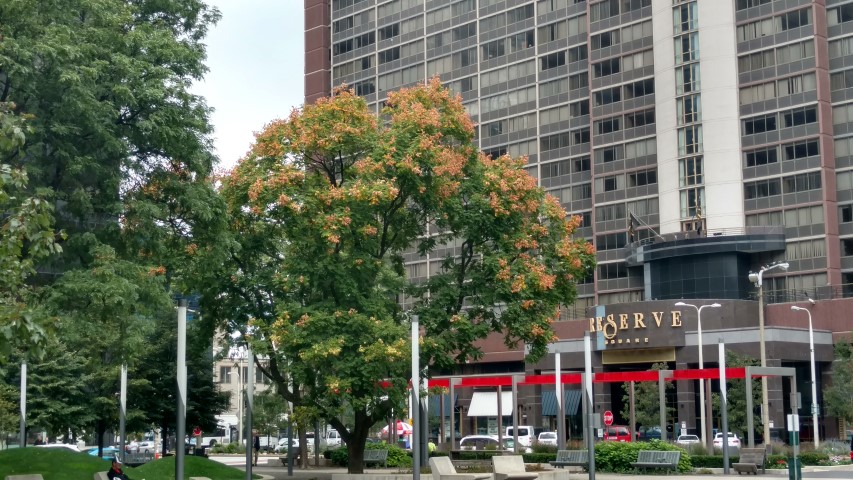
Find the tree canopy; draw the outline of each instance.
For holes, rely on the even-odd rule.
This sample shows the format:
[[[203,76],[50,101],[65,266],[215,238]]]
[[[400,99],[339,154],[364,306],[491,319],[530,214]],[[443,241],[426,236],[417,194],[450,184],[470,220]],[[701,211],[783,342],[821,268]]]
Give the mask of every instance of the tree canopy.
[[[421,365],[445,368],[481,355],[477,342],[493,332],[503,335],[508,346],[525,347],[531,359],[541,358],[554,336],[551,326],[563,305],[574,302],[576,281],[585,277],[594,264],[594,249],[586,241],[572,237],[581,220],[568,217],[558,201],[544,192],[524,170],[525,159],[484,157],[475,144],[473,124],[460,102],[435,79],[427,84],[391,93],[379,118],[370,111],[365,100],[346,88],[265,127],[247,157],[222,181],[221,193],[227,205],[231,240],[219,257],[211,256],[206,296],[218,316],[247,332],[256,352],[271,359],[263,370],[304,418],[323,418],[340,431],[350,450],[350,472],[361,472],[361,454],[369,428],[404,406],[410,374],[410,315],[418,315],[421,327]],[[339,419],[350,408],[354,423],[346,426]],[[429,261],[419,270],[417,262]]]

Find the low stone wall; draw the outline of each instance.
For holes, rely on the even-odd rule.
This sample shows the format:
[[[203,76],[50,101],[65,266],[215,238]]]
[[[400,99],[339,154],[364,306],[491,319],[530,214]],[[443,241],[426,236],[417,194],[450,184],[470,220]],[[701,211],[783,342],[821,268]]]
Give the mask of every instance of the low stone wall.
[[[331,480],[411,480],[412,476],[412,472],[407,472],[397,471],[393,472],[389,471],[374,471],[362,474],[350,474],[344,473],[336,474],[332,474]],[[559,469],[557,470],[548,470],[537,472],[539,475],[539,480],[569,480],[569,473],[573,470],[565,469]],[[432,474],[421,474],[421,480],[432,480]]]

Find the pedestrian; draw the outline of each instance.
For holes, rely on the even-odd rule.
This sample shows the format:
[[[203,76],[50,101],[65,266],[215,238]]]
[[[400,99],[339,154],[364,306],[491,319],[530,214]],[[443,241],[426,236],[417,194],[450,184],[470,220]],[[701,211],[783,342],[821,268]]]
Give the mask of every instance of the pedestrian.
[[[111,467],[107,474],[107,478],[111,480],[130,480],[128,476],[122,471],[121,466],[121,461],[117,458],[113,458]]]
[[[257,431],[253,431],[254,439],[253,438],[254,459],[253,466],[257,466],[260,448],[260,439],[259,435]]]
[[[45,443],[43,440],[41,435],[38,435],[34,443],[34,445],[38,446],[40,445],[44,445]]]

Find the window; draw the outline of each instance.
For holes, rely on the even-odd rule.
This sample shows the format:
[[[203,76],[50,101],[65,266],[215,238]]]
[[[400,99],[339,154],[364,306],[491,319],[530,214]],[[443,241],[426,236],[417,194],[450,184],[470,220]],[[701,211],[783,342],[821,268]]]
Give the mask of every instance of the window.
[[[499,57],[505,55],[505,39],[499,39],[482,45],[482,56],[484,61],[490,59]]]
[[[655,168],[650,170],[648,170],[631,173],[628,176],[628,187],[635,187],[648,185],[657,183],[656,172]]]
[[[744,135],[750,135],[767,132],[768,131],[773,131],[777,129],[777,119],[776,114],[770,114],[772,115],[756,117],[744,120],[743,125],[744,131],[743,129]]]
[[[764,83],[741,88],[739,97],[741,106],[753,103],[772,99],[776,98],[776,82],[774,81]]]
[[[801,9],[783,14],[778,17],[778,31],[784,31],[805,26],[811,24],[812,11],[811,7]]]
[[[589,101],[585,100],[580,101],[569,104],[570,111],[571,117],[578,117],[586,115],[589,115]]]
[[[650,19],[642,22],[623,27],[621,30],[620,37],[621,43],[626,43],[652,36],[652,23]]]
[[[600,179],[603,186],[603,191],[606,192],[620,190],[623,188],[621,184],[622,175],[618,175],[614,176],[611,176]]]
[[[590,157],[581,157],[573,160],[573,168],[572,173],[577,173],[590,171]]]
[[[337,43],[333,47],[333,55],[340,55],[351,51],[360,48],[371,45],[375,42],[375,32],[370,32],[356,37]]]
[[[596,106],[600,106],[609,104],[621,101],[621,87],[613,87],[602,90],[594,92],[593,95],[594,101]]]
[[[653,50],[646,50],[635,54],[627,55],[622,58],[622,71],[626,72],[644,67],[649,67],[654,65],[653,58]]]
[[[621,130],[621,117],[617,116],[606,119],[600,120],[595,122],[596,133],[599,135],[615,132]]]
[[[622,0],[622,13],[638,10],[644,7],[647,7],[651,5],[651,0]]]
[[[684,63],[697,60],[699,56],[699,41],[698,32],[692,32],[690,33],[684,34],[674,39],[675,51],[675,58],[676,64]]]
[[[674,33],[677,34],[688,31],[697,29],[697,2],[691,2],[682,4],[673,8],[673,17]]]
[[[568,92],[569,88],[569,81],[567,78],[563,78],[540,84],[539,93],[540,100],[553,96]]]
[[[543,14],[552,12],[567,8],[571,0],[539,0],[537,3],[537,9],[538,15],[543,15]]]
[[[652,77],[647,79],[638,81],[624,86],[625,98],[628,99],[649,95],[654,93],[654,80]]]
[[[544,56],[540,58],[540,70],[544,71],[550,69],[565,65],[566,61],[566,51],[559,51]]]
[[[627,244],[626,236],[626,232],[618,232],[609,234],[596,236],[596,251],[602,251],[613,250],[622,248]],[[596,221],[603,221],[599,216],[598,208],[596,214]]]
[[[229,366],[220,366],[219,383],[222,384],[228,384],[232,383],[231,380],[232,368]]]
[[[818,140],[812,140],[786,144],[782,145],[783,159],[787,161],[819,155]]]
[[[570,119],[569,111],[569,107],[565,105],[559,107],[543,110],[540,111],[540,126],[548,125],[558,123],[562,121],[566,121]]]
[[[373,80],[365,80],[367,81],[358,82],[353,84],[352,87],[355,91],[357,95],[362,96],[371,94],[375,92],[375,85]]]
[[[569,90],[575,90],[587,87],[589,79],[587,73],[583,71],[583,73],[576,74],[569,77]]]
[[[700,87],[699,64],[697,63],[676,67],[676,94],[681,95],[687,93],[699,91]]]
[[[700,186],[689,188],[679,191],[680,201],[680,208],[681,218],[690,219],[695,218],[701,206],[705,204],[704,193],[704,188]]]
[[[480,20],[479,27],[481,33],[493,30],[499,28],[506,26],[506,17],[505,13],[501,13],[496,15]]]
[[[776,63],[780,65],[797,61],[807,58],[811,58],[815,56],[814,44],[813,40],[808,40],[803,42],[777,48],[776,51]]]
[[[815,171],[791,176],[784,178],[784,193],[794,193],[820,189],[821,187],[821,177],[819,171]]]
[[[736,9],[741,10],[754,7],[761,5],[767,4],[771,2],[771,0],[736,0]]]
[[[622,145],[618,145],[595,151],[595,155],[596,163],[607,163],[621,159],[624,157],[623,150],[624,152],[624,147]]]
[[[702,157],[689,157],[691,158],[679,159],[679,186],[682,187],[698,185],[703,183],[702,173],[703,169],[703,162]]]
[[[845,71],[831,73],[830,78],[830,85],[831,91],[835,91],[844,89],[849,88],[853,88],[853,69],[848,70],[843,70]]]
[[[745,152],[745,167],[752,167],[774,163],[778,163],[778,149],[775,147],[767,147],[759,149]]]
[[[678,129],[678,155],[680,156],[691,155],[700,152],[702,149],[702,125],[690,125],[692,126],[683,127]]]
[[[579,145],[586,144],[590,142],[590,131],[588,127],[583,129],[577,130],[572,131],[572,145]]]
[[[620,58],[617,57],[593,64],[593,70],[595,78],[612,75],[620,72]]]
[[[779,80],[777,91],[780,96],[796,94],[816,90],[816,78],[814,73],[807,73],[809,74],[798,75],[784,79]]]
[[[569,62],[572,63],[585,60],[587,59],[587,48],[586,43],[578,46],[569,48]]]
[[[676,99],[678,125],[684,125],[697,122],[701,120],[701,108],[700,95],[696,94],[684,96]]]
[[[508,25],[532,18],[533,18],[534,14],[534,5],[528,4],[511,10],[506,13],[507,17],[507,23]]]
[[[841,223],[848,223],[853,222],[853,204],[843,205],[839,206],[839,219]]]
[[[653,108],[648,110],[626,114],[625,119],[625,128],[634,128],[655,123],[655,112]]]
[[[596,4],[590,5],[590,21],[595,22],[615,16],[619,14],[619,0],[606,0]]]
[[[832,110],[833,125],[842,125],[847,123],[853,121],[853,103],[843,104],[844,105],[834,106]]]
[[[538,32],[539,37],[538,41],[540,45],[551,42],[567,38],[568,34],[568,23],[564,20],[559,22],[539,27]]]
[[[613,46],[620,43],[620,30],[617,29],[595,35],[591,37],[591,49],[596,50]]]
[[[762,213],[746,215],[746,226],[775,226],[784,225],[784,222],[781,211],[772,211],[768,212],[762,212]]]
[[[625,143],[625,158],[628,159],[642,158],[643,157],[656,155],[656,142],[655,138],[650,138]]]
[[[783,122],[783,127],[787,128],[816,122],[816,106],[812,106],[810,107],[803,107],[783,112],[782,114]]]
[[[569,160],[561,160],[561,161],[544,164],[541,165],[541,179],[550,178],[562,176],[569,175],[570,171],[570,164]]]
[[[839,58],[853,54],[853,35],[848,37],[843,38],[836,40],[829,41],[829,58],[832,59]]]
[[[378,54],[378,61],[380,65],[396,60],[400,59],[400,47],[394,47],[388,50],[380,51]]]
[[[378,28],[379,36],[380,41],[393,38],[399,35],[400,31],[399,29],[400,25],[399,22],[391,25],[386,26]]]
[[[546,136],[540,138],[540,150],[544,152],[561,148],[565,148],[571,146],[571,136],[568,131],[554,135]]]
[[[775,34],[773,18],[766,18],[764,19],[748,23],[737,27],[737,38],[738,42],[744,42]]]
[[[591,183],[583,183],[585,184],[575,185],[572,188],[572,200],[574,201],[590,199],[592,197],[591,192]]]
[[[781,194],[780,181],[779,179],[768,179],[755,182],[750,182],[745,184],[745,189],[744,196],[746,200],[770,197],[771,196],[777,196]]]
[[[845,137],[847,138],[835,139],[834,144],[835,155],[836,159],[843,157],[850,156],[853,152],[853,137]]]
[[[773,49],[772,49],[762,51],[753,53],[739,57],[738,64],[740,73],[743,73],[764,68],[770,67],[775,65],[775,54]]]
[[[623,278],[627,278],[628,274],[627,265],[623,262],[614,263],[602,264],[598,266],[599,274],[599,280],[603,280]],[[621,245],[624,246],[625,242]]]
[[[837,25],[843,23],[853,20],[853,4],[848,3],[838,7],[827,9],[827,18],[829,26]]]

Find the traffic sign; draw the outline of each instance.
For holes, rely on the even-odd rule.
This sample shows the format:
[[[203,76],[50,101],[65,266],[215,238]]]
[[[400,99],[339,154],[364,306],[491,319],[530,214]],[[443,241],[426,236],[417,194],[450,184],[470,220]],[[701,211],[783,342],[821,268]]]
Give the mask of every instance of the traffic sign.
[[[603,416],[603,420],[605,425],[608,426],[612,425],[614,420],[614,417],[612,412],[608,410],[604,412]]]
[[[202,430],[201,429],[199,426],[195,426],[193,430],[193,436],[198,436],[202,434]]]

